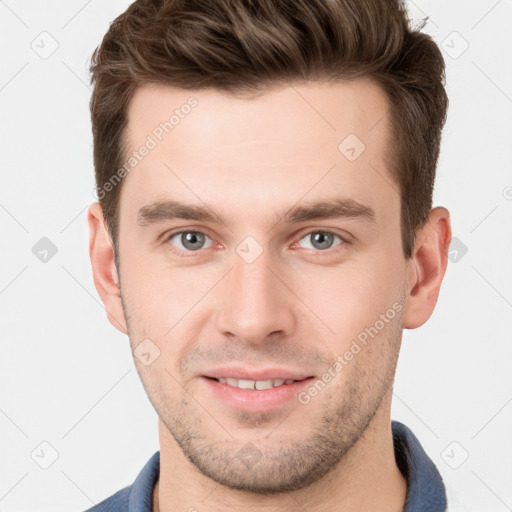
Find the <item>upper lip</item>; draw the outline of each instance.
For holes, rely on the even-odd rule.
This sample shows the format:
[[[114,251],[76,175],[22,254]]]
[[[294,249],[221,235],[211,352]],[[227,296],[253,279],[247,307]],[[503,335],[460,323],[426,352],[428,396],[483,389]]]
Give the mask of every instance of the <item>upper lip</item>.
[[[216,378],[229,378],[258,381],[279,379],[286,380],[290,379],[297,380],[302,380],[313,376],[305,372],[282,368],[253,369],[230,367],[223,367],[210,370],[203,374],[205,377]]]

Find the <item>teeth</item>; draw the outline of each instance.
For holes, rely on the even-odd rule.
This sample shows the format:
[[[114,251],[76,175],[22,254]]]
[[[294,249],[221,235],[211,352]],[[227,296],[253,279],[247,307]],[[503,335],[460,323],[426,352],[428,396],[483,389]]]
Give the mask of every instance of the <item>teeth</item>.
[[[255,382],[250,380],[246,380],[240,379],[238,381],[238,387],[242,389],[254,389],[254,386]]]
[[[273,388],[271,387],[281,386],[284,382],[284,380],[278,379],[273,379],[275,380],[255,381],[255,389],[259,390],[263,390]]]
[[[226,384],[233,387],[237,387],[243,389],[249,389],[264,390],[290,383],[295,381],[292,379],[283,380],[281,379],[276,379],[262,380],[258,381],[241,379],[227,378],[218,378],[218,381]]]

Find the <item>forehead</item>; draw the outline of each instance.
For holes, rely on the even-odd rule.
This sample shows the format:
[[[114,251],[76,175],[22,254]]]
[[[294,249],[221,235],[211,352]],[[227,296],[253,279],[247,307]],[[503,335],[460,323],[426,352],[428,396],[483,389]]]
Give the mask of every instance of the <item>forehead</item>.
[[[310,200],[332,197],[335,192],[370,205],[376,210],[398,200],[397,187],[389,172],[386,157],[388,141],[388,100],[381,88],[369,79],[361,79],[349,82],[307,82],[274,88],[254,97],[236,97],[211,89],[190,91],[164,86],[143,86],[136,91],[128,110],[127,150],[126,161],[134,152],[138,153],[126,176],[121,195],[122,207],[133,211],[154,200],[169,198],[178,198],[197,204],[205,201],[220,206],[228,216],[228,208],[244,208],[252,215],[271,204],[285,208],[303,199]]]
[[[156,139],[168,139],[171,132],[174,139],[186,138],[196,147],[218,145],[217,149],[227,148],[222,143],[232,145],[255,144],[263,134],[268,142],[273,141],[281,146],[285,143],[301,146],[309,153],[320,142],[329,148],[345,134],[353,133],[370,143],[386,129],[386,122],[382,122],[389,109],[387,97],[380,87],[369,78],[350,81],[327,82],[323,81],[276,86],[258,95],[235,96],[213,89],[189,91],[161,85],[145,85],[137,89],[128,108],[128,141],[131,146],[136,146],[142,135],[151,135]]]

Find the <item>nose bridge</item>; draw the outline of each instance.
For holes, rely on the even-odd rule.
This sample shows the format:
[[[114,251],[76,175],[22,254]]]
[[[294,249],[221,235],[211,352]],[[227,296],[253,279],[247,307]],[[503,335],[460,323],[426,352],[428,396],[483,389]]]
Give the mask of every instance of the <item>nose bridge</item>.
[[[275,332],[288,333],[291,327],[292,315],[290,299],[287,295],[286,288],[277,276],[279,272],[269,250],[258,249],[249,242],[248,246],[242,243],[233,255],[232,263],[233,269],[222,288],[222,306],[218,318],[218,328],[225,334],[229,333],[248,343],[259,343],[264,342],[268,335]],[[259,255],[255,256],[255,251],[259,251]]]

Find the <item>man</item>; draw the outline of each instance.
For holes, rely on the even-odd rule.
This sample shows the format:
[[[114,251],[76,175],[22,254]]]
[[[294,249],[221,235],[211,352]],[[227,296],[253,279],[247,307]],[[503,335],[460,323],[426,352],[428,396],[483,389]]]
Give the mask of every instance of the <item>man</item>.
[[[132,484],[90,510],[99,511],[356,511],[445,511],[446,497],[441,475],[406,425],[390,420],[392,389],[403,329],[414,329],[425,323],[433,312],[445,272],[451,233],[449,212],[443,207],[432,208],[432,190],[447,106],[442,55],[429,36],[409,29],[404,5],[387,0],[203,0],[137,1],[112,23],[92,62],[94,90],[91,102],[98,201],[89,208],[90,252],[95,284],[113,325],[128,335],[141,381],[159,417],[159,449]]]

